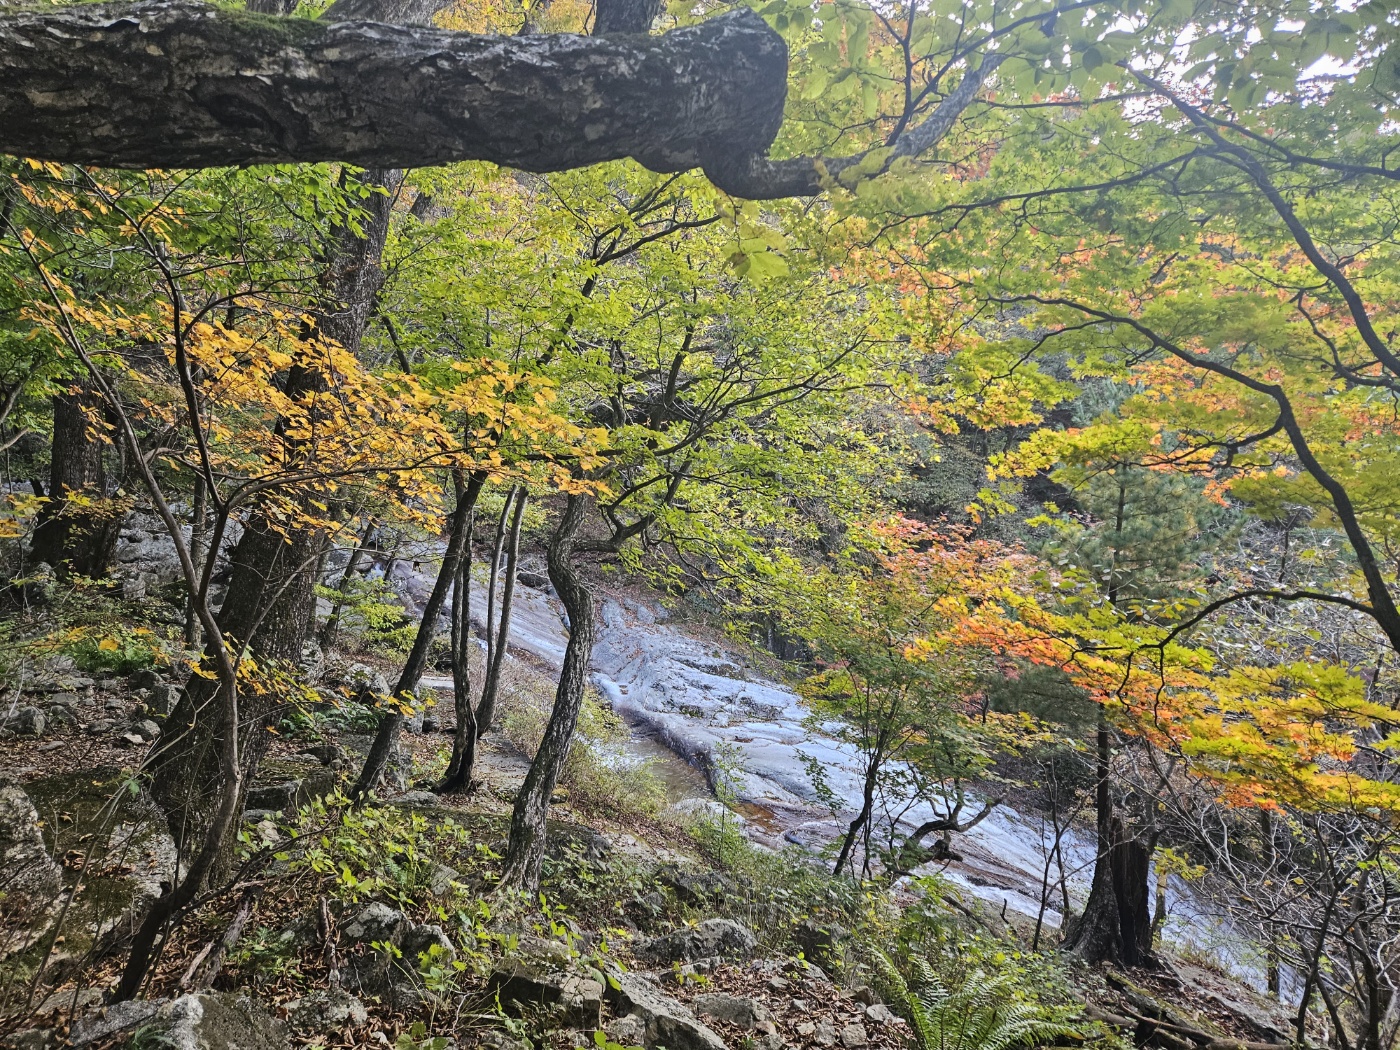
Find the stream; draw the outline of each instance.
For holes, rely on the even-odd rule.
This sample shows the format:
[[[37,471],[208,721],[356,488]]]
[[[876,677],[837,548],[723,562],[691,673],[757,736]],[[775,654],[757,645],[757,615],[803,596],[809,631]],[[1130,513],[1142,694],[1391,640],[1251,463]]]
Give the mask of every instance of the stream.
[[[651,762],[679,809],[717,809],[716,785],[752,842],[774,849],[792,845],[816,852],[841,837],[860,803],[862,775],[856,748],[840,740],[838,725],[811,726],[808,709],[793,690],[762,675],[730,648],[693,637],[666,623],[665,611],[633,600],[605,597],[600,604],[598,634],[591,666],[591,682],[631,728],[627,758]],[[956,859],[928,864],[917,873],[935,872],[999,912],[1037,918],[1054,837],[1048,820],[1002,804],[972,829],[953,837]],[[1168,890],[1169,919],[1162,935],[1174,947],[1218,960],[1246,980],[1261,987],[1264,974],[1250,943],[1194,895],[1189,885],[1173,877]],[[520,585],[516,591],[509,648],[539,664],[560,668],[568,636],[561,605],[544,591]],[[1089,892],[1095,849],[1093,827],[1071,826],[1060,840],[1069,898],[1081,907]],[[392,580],[402,595],[421,610],[433,579],[401,563]],[[936,813],[928,803],[917,803],[881,815],[884,831],[906,832]],[[1051,891],[1041,919],[1050,931],[1062,925],[1057,865],[1049,873]],[[484,622],[485,589],[472,588],[473,622]],[[812,779],[815,773],[838,808],[835,814]],[[981,802],[970,797],[964,812],[977,813]]]

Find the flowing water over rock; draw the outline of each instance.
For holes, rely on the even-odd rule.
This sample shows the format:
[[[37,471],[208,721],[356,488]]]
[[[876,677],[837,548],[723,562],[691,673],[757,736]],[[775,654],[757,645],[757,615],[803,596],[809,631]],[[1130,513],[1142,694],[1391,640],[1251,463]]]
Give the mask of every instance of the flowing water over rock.
[[[747,837],[774,849],[790,843],[816,852],[840,838],[860,803],[862,778],[860,759],[853,746],[840,740],[838,725],[812,725],[809,711],[794,690],[763,675],[731,648],[692,636],[665,622],[666,613],[633,600],[605,597],[600,606],[598,635],[591,668],[593,685],[634,730],[629,757],[656,760],[674,801],[691,808],[714,807],[717,791],[744,820]],[[953,842],[958,859],[925,866],[1001,911],[1043,921],[1052,930],[1062,925],[1058,863],[1049,867],[1055,839],[1049,821],[1003,804]],[[1169,940],[1222,960],[1243,976],[1262,976],[1248,943],[1174,878],[1168,896],[1170,919],[1164,934]],[[509,648],[553,669],[560,667],[568,637],[562,606],[544,590],[519,586],[512,620]],[[1061,839],[1064,873],[1072,903],[1080,907],[1088,895],[1095,852],[1092,828],[1070,827]],[[906,834],[921,822],[941,814],[925,801],[883,815],[884,836]],[[400,593],[420,610],[433,579],[404,565],[393,576]],[[473,622],[485,623],[485,588],[472,588]],[[815,771],[837,808],[835,813],[812,778]],[[975,799],[968,802],[965,813],[981,807]]]

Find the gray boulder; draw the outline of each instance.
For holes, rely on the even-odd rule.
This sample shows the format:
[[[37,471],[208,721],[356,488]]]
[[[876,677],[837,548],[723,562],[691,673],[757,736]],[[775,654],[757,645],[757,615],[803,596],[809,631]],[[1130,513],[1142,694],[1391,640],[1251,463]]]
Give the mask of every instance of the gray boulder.
[[[556,1026],[596,1029],[602,1026],[603,983],[590,976],[561,971],[540,960],[518,957],[504,963],[491,974],[488,983],[488,991],[498,997],[502,1007],[509,1014],[520,1016],[532,1008],[544,1010]]]
[[[45,731],[47,724],[47,718],[44,712],[37,707],[28,705],[19,708],[0,723],[0,727],[19,736],[41,736]]]
[[[23,789],[12,781],[0,779],[0,885],[4,885],[8,893],[17,893],[36,901],[45,901],[56,895],[61,887],[61,868],[49,854],[45,845],[37,810],[32,801]]]
[[[756,946],[756,937],[747,927],[728,919],[709,919],[692,928],[679,930],[644,942],[635,949],[639,958],[662,964],[717,958],[728,960],[742,960],[751,955]]]
[[[354,915],[342,928],[342,936],[347,943],[357,944],[375,942],[397,943],[409,921],[405,914],[381,902],[373,902]]]
[[[245,809],[279,812],[299,807],[331,792],[334,787],[334,775],[327,769],[318,769],[311,772],[306,776],[276,784],[256,785],[248,790],[245,802]]]
[[[134,672],[128,677],[127,684],[132,691],[150,691],[163,682],[160,676],[154,669],[144,668]]]
[[[642,975],[631,971],[614,977],[617,987],[610,992],[617,1014],[635,1017],[640,1024],[643,1035],[642,1044],[649,1048],[663,1046],[671,1050],[726,1050],[724,1042],[715,1032],[700,1021],[686,1006],[662,992]]]
[[[672,889],[680,901],[687,904],[700,905],[716,902],[736,892],[737,888],[733,881],[716,872],[690,872],[673,865],[665,865],[656,871],[658,881]]]
[[[76,701],[72,703],[51,701],[45,711],[48,722],[54,727],[72,725],[78,723],[78,714]]]
[[[175,708],[181,697],[181,688],[177,685],[166,683],[158,683],[150,689],[148,704],[151,712],[162,715],[169,715]]]
[[[245,995],[234,993],[203,993],[170,1000],[132,1001],[115,1004],[77,1022],[70,1033],[69,1044],[76,1049],[87,1046],[137,1028],[142,1029],[143,1040],[169,1050],[288,1050],[290,1043],[285,1025],[273,1017],[264,1006]]]
[[[403,913],[380,902],[375,902],[365,907],[341,926],[342,946],[348,948],[363,947],[361,951],[349,953],[344,983],[349,990],[380,998],[393,1009],[409,1011],[418,1009],[428,997],[419,969],[420,956],[431,954],[436,946],[437,965],[450,966],[456,959],[455,948],[440,926],[415,924]]]
[[[347,763],[348,755],[344,748],[337,744],[328,742],[324,742],[306,746],[300,753],[314,758],[324,766],[336,768],[338,763],[341,768]]]
[[[847,931],[839,925],[829,923],[824,924],[808,918],[798,925],[793,937],[802,953],[803,958],[827,971],[831,971],[843,955],[843,942],[847,936]]]
[[[877,1003],[868,1006],[865,1011],[866,1018],[874,1023],[884,1025],[902,1023],[902,1019],[895,1014],[884,1004]]]
[[[350,1026],[357,1026],[366,1023],[368,1015],[364,1004],[354,996],[337,988],[314,991],[309,996],[287,1003],[288,1019],[293,1028],[299,1031],[311,1033],[338,1032]]]
[[[736,1025],[750,1031],[770,1019],[764,1005],[755,999],[722,993],[711,993],[697,996],[693,1003],[695,1011],[700,1017],[721,1023]]]

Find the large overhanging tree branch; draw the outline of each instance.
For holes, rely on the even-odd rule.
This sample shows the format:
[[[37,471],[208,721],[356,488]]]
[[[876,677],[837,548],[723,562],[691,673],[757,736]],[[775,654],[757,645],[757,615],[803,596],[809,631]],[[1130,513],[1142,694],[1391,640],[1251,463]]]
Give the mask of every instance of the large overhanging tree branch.
[[[57,161],[129,168],[190,168],[263,163],[337,161],[382,168],[416,167],[479,159],[534,172],[556,171],[628,157],[662,173],[702,168],[718,188],[759,200],[817,194],[865,157],[768,159],[767,154],[781,124],[786,93],[787,51],[782,39],[748,8],[654,37],[621,33],[587,37],[566,34],[495,37],[336,18],[359,13],[344,0],[319,20],[287,19],[170,0],[149,0],[131,5],[100,4],[0,14],[0,152]],[[903,131],[885,152],[884,163],[925,153],[947,133],[1001,59],[990,52],[924,121]]]
[[[631,156],[656,171],[685,171],[722,156],[766,151],[781,124],[786,85],[786,46],[761,18],[745,8],[659,37],[548,35],[498,37],[378,23],[286,19],[192,3],[152,0],[130,5],[89,5],[0,17],[0,151],[52,160],[131,168],[187,168],[277,162],[343,161],[370,167],[404,168],[480,159],[529,171],[555,171]]]

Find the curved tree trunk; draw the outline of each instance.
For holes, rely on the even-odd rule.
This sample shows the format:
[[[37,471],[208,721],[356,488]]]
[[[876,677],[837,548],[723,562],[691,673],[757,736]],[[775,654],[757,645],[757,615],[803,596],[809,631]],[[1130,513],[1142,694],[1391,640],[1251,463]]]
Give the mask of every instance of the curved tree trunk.
[[[577,534],[585,514],[587,498],[570,494],[564,514],[549,541],[547,553],[549,575],[570,619],[570,632],[551,717],[513,809],[509,842],[500,885],[527,890],[537,888],[546,844],[546,821],[549,801],[569,751],[583,700],[596,629],[593,594],[572,563]]]
[[[449,593],[458,579],[458,568],[468,535],[480,484],[473,478],[473,485],[466,486],[465,499],[459,500],[448,521],[448,545],[435,585],[425,605],[413,647],[402,670],[393,694],[395,700],[407,702],[417,687],[426,664],[428,651],[436,632],[437,622]],[[405,716],[396,710],[390,710],[382,718],[359,778],[352,791],[352,797],[360,801],[379,785],[397,740]]]
[[[494,661],[497,643],[496,614],[496,597],[501,571],[501,561],[512,503],[517,489],[513,484],[505,496],[497,521],[494,533],[488,571],[486,622],[486,652],[485,657],[488,670]],[[478,721],[482,711],[478,707]]]
[[[39,517],[30,551],[35,562],[47,562],[59,572],[100,578],[108,572],[118,539],[122,517],[109,499],[105,454],[108,444],[98,431],[106,409],[105,399],[90,380],[78,380],[67,390],[53,397],[53,438],[48,499]]]
[[[856,817],[850,822],[838,856],[833,868],[832,876],[838,876],[851,858],[855,844],[867,826],[872,816],[875,791],[877,785],[880,763],[878,757],[872,756],[868,762],[863,787],[862,806]]]
[[[225,640],[236,647],[253,649],[261,659],[299,660],[314,606],[300,584],[309,577],[318,551],[318,535],[300,530],[287,537],[260,517],[251,521],[230,555],[231,577],[227,595],[217,618],[222,636],[205,647],[205,664],[212,664]],[[204,712],[212,705],[216,706],[220,683],[194,674],[165,724],[161,740],[149,763],[151,794],[164,813],[177,846],[185,851],[198,840],[222,801],[220,758],[224,751],[226,726],[210,720]],[[277,703],[276,697],[248,693],[239,712],[238,731],[245,785],[252,778],[267,743],[264,728]],[[225,873],[232,855],[225,855],[209,871],[216,878]]]
[[[521,485],[516,492],[516,503],[509,531],[509,540],[506,553],[507,558],[500,611],[500,623],[494,641],[490,646],[485,679],[476,718],[478,737],[487,732],[493,724],[503,663],[508,649],[510,624],[519,558],[519,541],[525,507],[529,492]]]
[[[435,790],[441,793],[464,793],[470,790],[475,761],[478,730],[471,697],[470,666],[471,631],[470,626],[470,591],[474,513],[467,523],[467,531],[454,585],[454,597],[451,614],[451,655],[455,716],[453,751],[446,774]],[[471,494],[458,476],[453,478],[459,502],[468,498],[474,503],[484,479],[484,473],[474,474],[469,484],[476,488]]]

